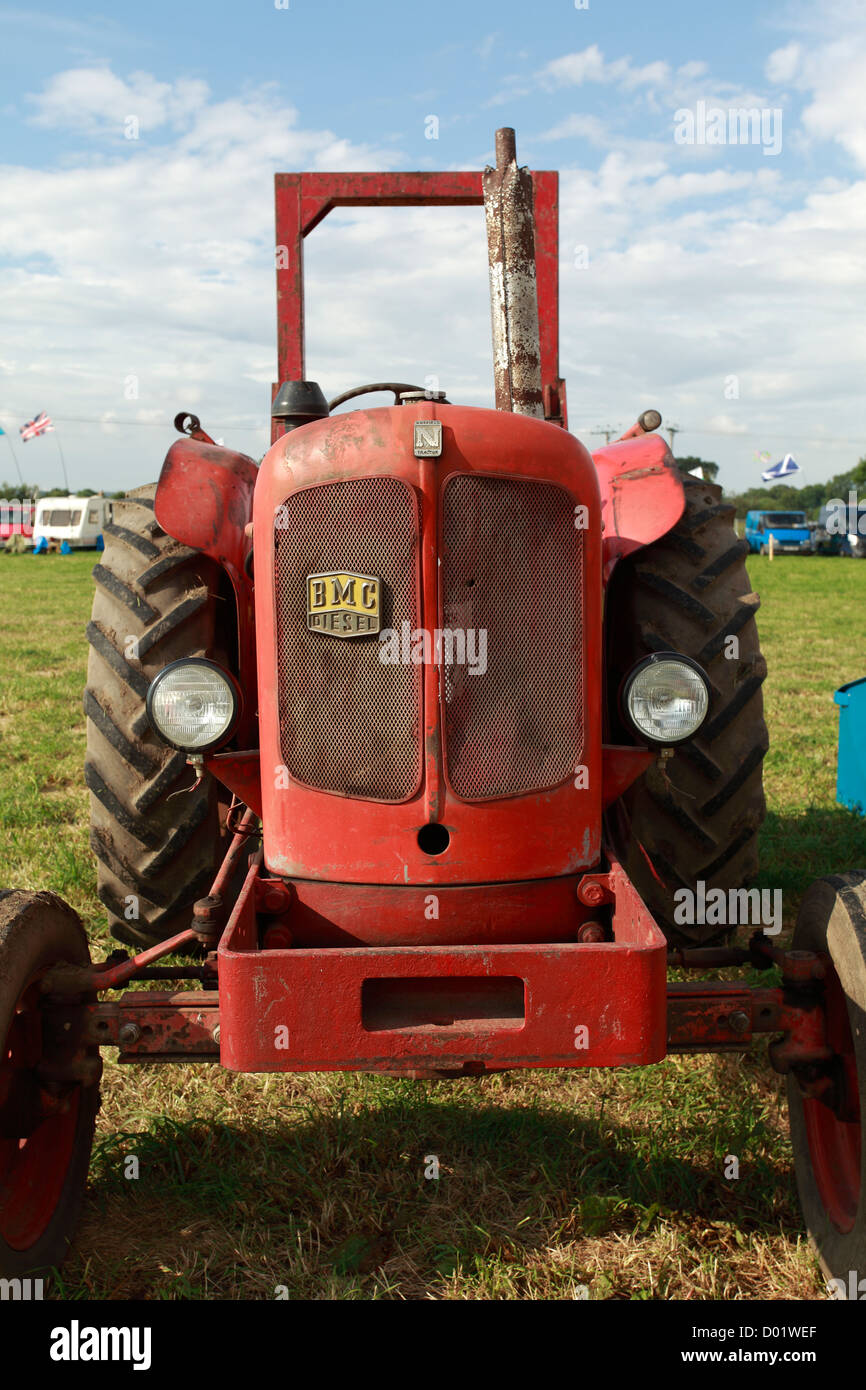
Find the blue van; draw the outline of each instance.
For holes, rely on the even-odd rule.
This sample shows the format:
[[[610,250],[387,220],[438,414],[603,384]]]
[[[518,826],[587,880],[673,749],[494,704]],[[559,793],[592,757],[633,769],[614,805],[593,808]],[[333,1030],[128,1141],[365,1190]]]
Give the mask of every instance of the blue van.
[[[749,511],[746,516],[745,535],[751,553],[769,553],[769,541],[772,534],[775,551],[808,553],[812,551],[812,535],[804,512]]]

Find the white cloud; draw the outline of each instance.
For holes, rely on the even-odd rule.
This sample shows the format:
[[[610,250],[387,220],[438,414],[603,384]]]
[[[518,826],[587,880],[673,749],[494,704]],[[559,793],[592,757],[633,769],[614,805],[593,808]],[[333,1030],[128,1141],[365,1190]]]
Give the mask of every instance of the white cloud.
[[[563,55],[547,64],[541,73],[542,79],[547,78],[551,85],[579,85],[586,81],[604,81],[606,67],[603,56],[597,45],[593,45],[582,51]]]
[[[587,141],[596,146],[604,147],[611,143],[611,132],[604,122],[597,117],[586,114],[573,114],[532,139],[539,141],[552,141],[575,138]]]
[[[58,418],[73,482],[111,488],[148,481],[157,475],[177,410],[192,409],[225,441],[257,455],[266,448],[269,387],[276,371],[272,180],[275,169],[389,168],[415,163],[392,146],[364,146],[332,130],[306,128],[299,113],[272,91],[217,101],[198,83],[167,83],[145,73],[121,77],[99,67],[56,75],[32,103],[37,120],[90,135],[82,156],[49,170],[9,164],[0,170],[8,212],[0,228],[0,308],[6,332],[0,371],[0,423],[10,430],[41,408]],[[560,118],[537,140],[579,140],[605,152],[597,170],[575,155],[561,174],[561,368],[568,379],[572,427],[586,431],[608,421],[626,426],[648,404],[685,427],[677,447],[722,462],[724,482],[742,484],[754,475],[754,449],[792,448],[808,480],[842,470],[857,458],[866,339],[861,310],[865,288],[866,181],[836,177],[811,188],[762,165],[715,167],[711,148],[694,169],[675,146],[632,140],[589,114]],[[439,377],[452,400],[489,405],[492,397],[483,217],[478,208],[336,211],[308,239],[305,253],[308,295],[308,371],[330,395],[364,380]],[[832,70],[841,91],[850,93],[857,62],[853,46],[844,63],[829,45],[813,44],[796,77],[811,111],[811,138],[843,142],[853,134],[836,107]],[[649,92],[660,72],[584,51],[583,70]],[[26,473],[47,487],[60,480],[50,438],[19,451]],[[113,137],[134,98],[143,117],[138,142]],[[675,83],[713,85],[704,65],[696,62],[677,69]],[[805,445],[821,433],[852,438],[852,444]],[[127,376],[138,378],[137,399],[123,396]],[[739,398],[725,397],[725,382],[735,376]],[[589,267],[573,253],[588,246]]]
[[[832,42],[810,53],[803,63],[798,85],[811,93],[811,99],[803,114],[803,126],[812,139],[836,141],[866,170],[866,85],[862,79],[866,60],[866,36],[862,32],[849,40]]]
[[[800,66],[802,52],[801,45],[796,42],[791,42],[785,46],[772,52],[765,65],[765,73],[767,80],[774,84],[786,84],[794,78]]]
[[[542,84],[550,86],[578,86],[586,82],[607,83],[619,85],[629,91],[642,86],[660,86],[670,79],[670,68],[666,62],[656,61],[637,68],[629,58],[619,58],[608,64],[597,44],[580,51],[563,55],[547,64],[539,74]]]
[[[34,109],[33,124],[88,134],[111,133],[120,139],[124,133],[124,122],[131,116],[137,117],[142,134],[168,123],[176,126],[204,107],[209,95],[207,84],[201,81],[183,79],[173,84],[158,81],[149,73],[135,72],[126,80],[118,77],[107,67],[74,68],[54,76],[39,94],[29,99]]]

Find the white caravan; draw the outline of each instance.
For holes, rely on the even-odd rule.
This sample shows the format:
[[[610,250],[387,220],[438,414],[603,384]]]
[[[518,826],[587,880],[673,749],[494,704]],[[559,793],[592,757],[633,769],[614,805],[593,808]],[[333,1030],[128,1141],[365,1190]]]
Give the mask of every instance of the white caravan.
[[[111,520],[112,502],[102,496],[84,497],[71,496],[67,497],[44,497],[36,502],[32,541],[35,547],[44,539],[49,544],[67,541],[71,548],[93,548],[97,546],[105,523]]]

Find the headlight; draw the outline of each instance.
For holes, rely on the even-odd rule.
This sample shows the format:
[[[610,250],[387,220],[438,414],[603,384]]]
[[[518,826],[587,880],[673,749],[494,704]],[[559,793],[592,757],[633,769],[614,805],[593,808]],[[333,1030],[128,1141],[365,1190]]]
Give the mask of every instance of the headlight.
[[[709,705],[709,682],[702,668],[688,658],[673,652],[655,653],[639,663],[627,677],[623,688],[622,703],[624,711],[637,732],[651,742],[665,745],[681,742],[693,736],[705,720]]]
[[[156,733],[169,744],[188,752],[200,752],[211,748],[228,737],[236,721],[240,706],[239,690],[232,677],[215,663],[205,658],[189,658],[175,661],[164,668],[153,680],[148,690],[146,704],[148,718]]]

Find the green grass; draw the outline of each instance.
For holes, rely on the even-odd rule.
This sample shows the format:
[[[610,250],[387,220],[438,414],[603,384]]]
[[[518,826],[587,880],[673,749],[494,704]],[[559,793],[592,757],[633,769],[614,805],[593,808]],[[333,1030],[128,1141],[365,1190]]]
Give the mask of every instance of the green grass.
[[[800,1228],[781,1088],[758,1046],[743,1057],[672,1058],[648,1070],[511,1073],[469,1081],[429,1083],[353,1074],[235,1078],[215,1067],[122,1067],[108,1057],[89,1190],[78,1239],[53,1293],[67,1298],[273,1298],[279,1286],[296,1299],[570,1299],[585,1285],[594,1299],[763,1299],[823,1297],[823,1286]],[[84,721],[81,709],[93,556],[0,557],[0,847],[8,886],[53,888],[76,907],[99,944],[107,944],[87,840],[87,801],[82,779]],[[826,558],[753,558],[749,570],[764,602],[758,619],[770,673],[764,691],[772,746],[765,765],[769,813],[763,834],[761,884],[784,889],[786,926],[793,922],[799,898],[812,877],[866,862],[866,821],[835,806],[836,686],[866,673],[866,563]],[[124,1157],[139,1156],[139,1179],[124,1178]],[[427,1155],[440,1160],[439,1181],[424,1178]],[[739,1157],[740,1179],[723,1177],[729,1154]]]
[[[843,557],[753,557],[748,564],[754,587],[763,597],[758,622],[769,674],[764,686],[765,711],[770,733],[770,748],[764,764],[768,811],[761,838],[761,884],[783,889],[786,925],[792,925],[800,895],[813,879],[825,873],[866,865],[866,820],[835,804],[838,711],[832,699],[834,690],[847,681],[866,676],[866,565]]]

